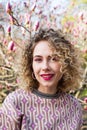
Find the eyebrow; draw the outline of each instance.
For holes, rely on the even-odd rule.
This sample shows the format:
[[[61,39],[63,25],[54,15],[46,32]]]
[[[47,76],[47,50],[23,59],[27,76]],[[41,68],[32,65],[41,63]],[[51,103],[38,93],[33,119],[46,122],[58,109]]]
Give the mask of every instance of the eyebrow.
[[[49,55],[48,57],[57,56],[59,55],[56,54],[51,54],[53,55]],[[40,55],[37,55],[33,56],[33,58],[36,57],[43,57]]]
[[[34,57],[33,55],[33,58],[38,57],[43,57],[39,55],[35,55]]]

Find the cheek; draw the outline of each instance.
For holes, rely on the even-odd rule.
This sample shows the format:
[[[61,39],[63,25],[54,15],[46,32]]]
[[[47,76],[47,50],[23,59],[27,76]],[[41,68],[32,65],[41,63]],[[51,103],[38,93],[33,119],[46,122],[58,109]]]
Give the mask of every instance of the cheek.
[[[34,62],[32,65],[33,71],[35,71],[35,67],[36,69]]]
[[[62,66],[60,65],[56,65],[55,67],[55,71],[56,77],[58,80],[59,81],[62,77],[63,73],[62,75]]]
[[[57,64],[56,63],[55,67],[54,67],[56,72],[62,72],[62,67],[61,63]]]
[[[37,65],[33,63],[32,68],[33,68],[33,72],[36,73],[38,72],[38,66]]]

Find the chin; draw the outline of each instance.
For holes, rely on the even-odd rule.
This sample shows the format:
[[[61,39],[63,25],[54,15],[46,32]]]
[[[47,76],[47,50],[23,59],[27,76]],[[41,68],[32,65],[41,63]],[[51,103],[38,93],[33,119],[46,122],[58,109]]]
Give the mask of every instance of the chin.
[[[53,85],[45,84],[44,84],[41,86],[48,88],[53,88]]]

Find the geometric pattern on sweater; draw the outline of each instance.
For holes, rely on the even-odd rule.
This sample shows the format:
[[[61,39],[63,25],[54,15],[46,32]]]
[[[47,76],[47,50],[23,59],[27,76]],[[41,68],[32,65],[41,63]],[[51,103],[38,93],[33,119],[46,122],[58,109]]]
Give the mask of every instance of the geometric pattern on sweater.
[[[80,130],[80,129],[82,122],[82,113],[81,106],[77,99],[72,96],[72,95],[62,92],[55,95],[47,95],[37,91],[31,92],[26,92],[25,90],[19,89],[9,94],[6,98],[0,110],[0,130]]]

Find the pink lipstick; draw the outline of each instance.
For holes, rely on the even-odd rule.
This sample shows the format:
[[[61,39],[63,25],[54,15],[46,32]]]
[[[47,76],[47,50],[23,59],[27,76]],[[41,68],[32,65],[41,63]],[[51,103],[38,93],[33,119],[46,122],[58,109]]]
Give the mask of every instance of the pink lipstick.
[[[41,76],[43,79],[49,81],[47,80],[51,80],[54,75],[55,74],[42,74]]]

